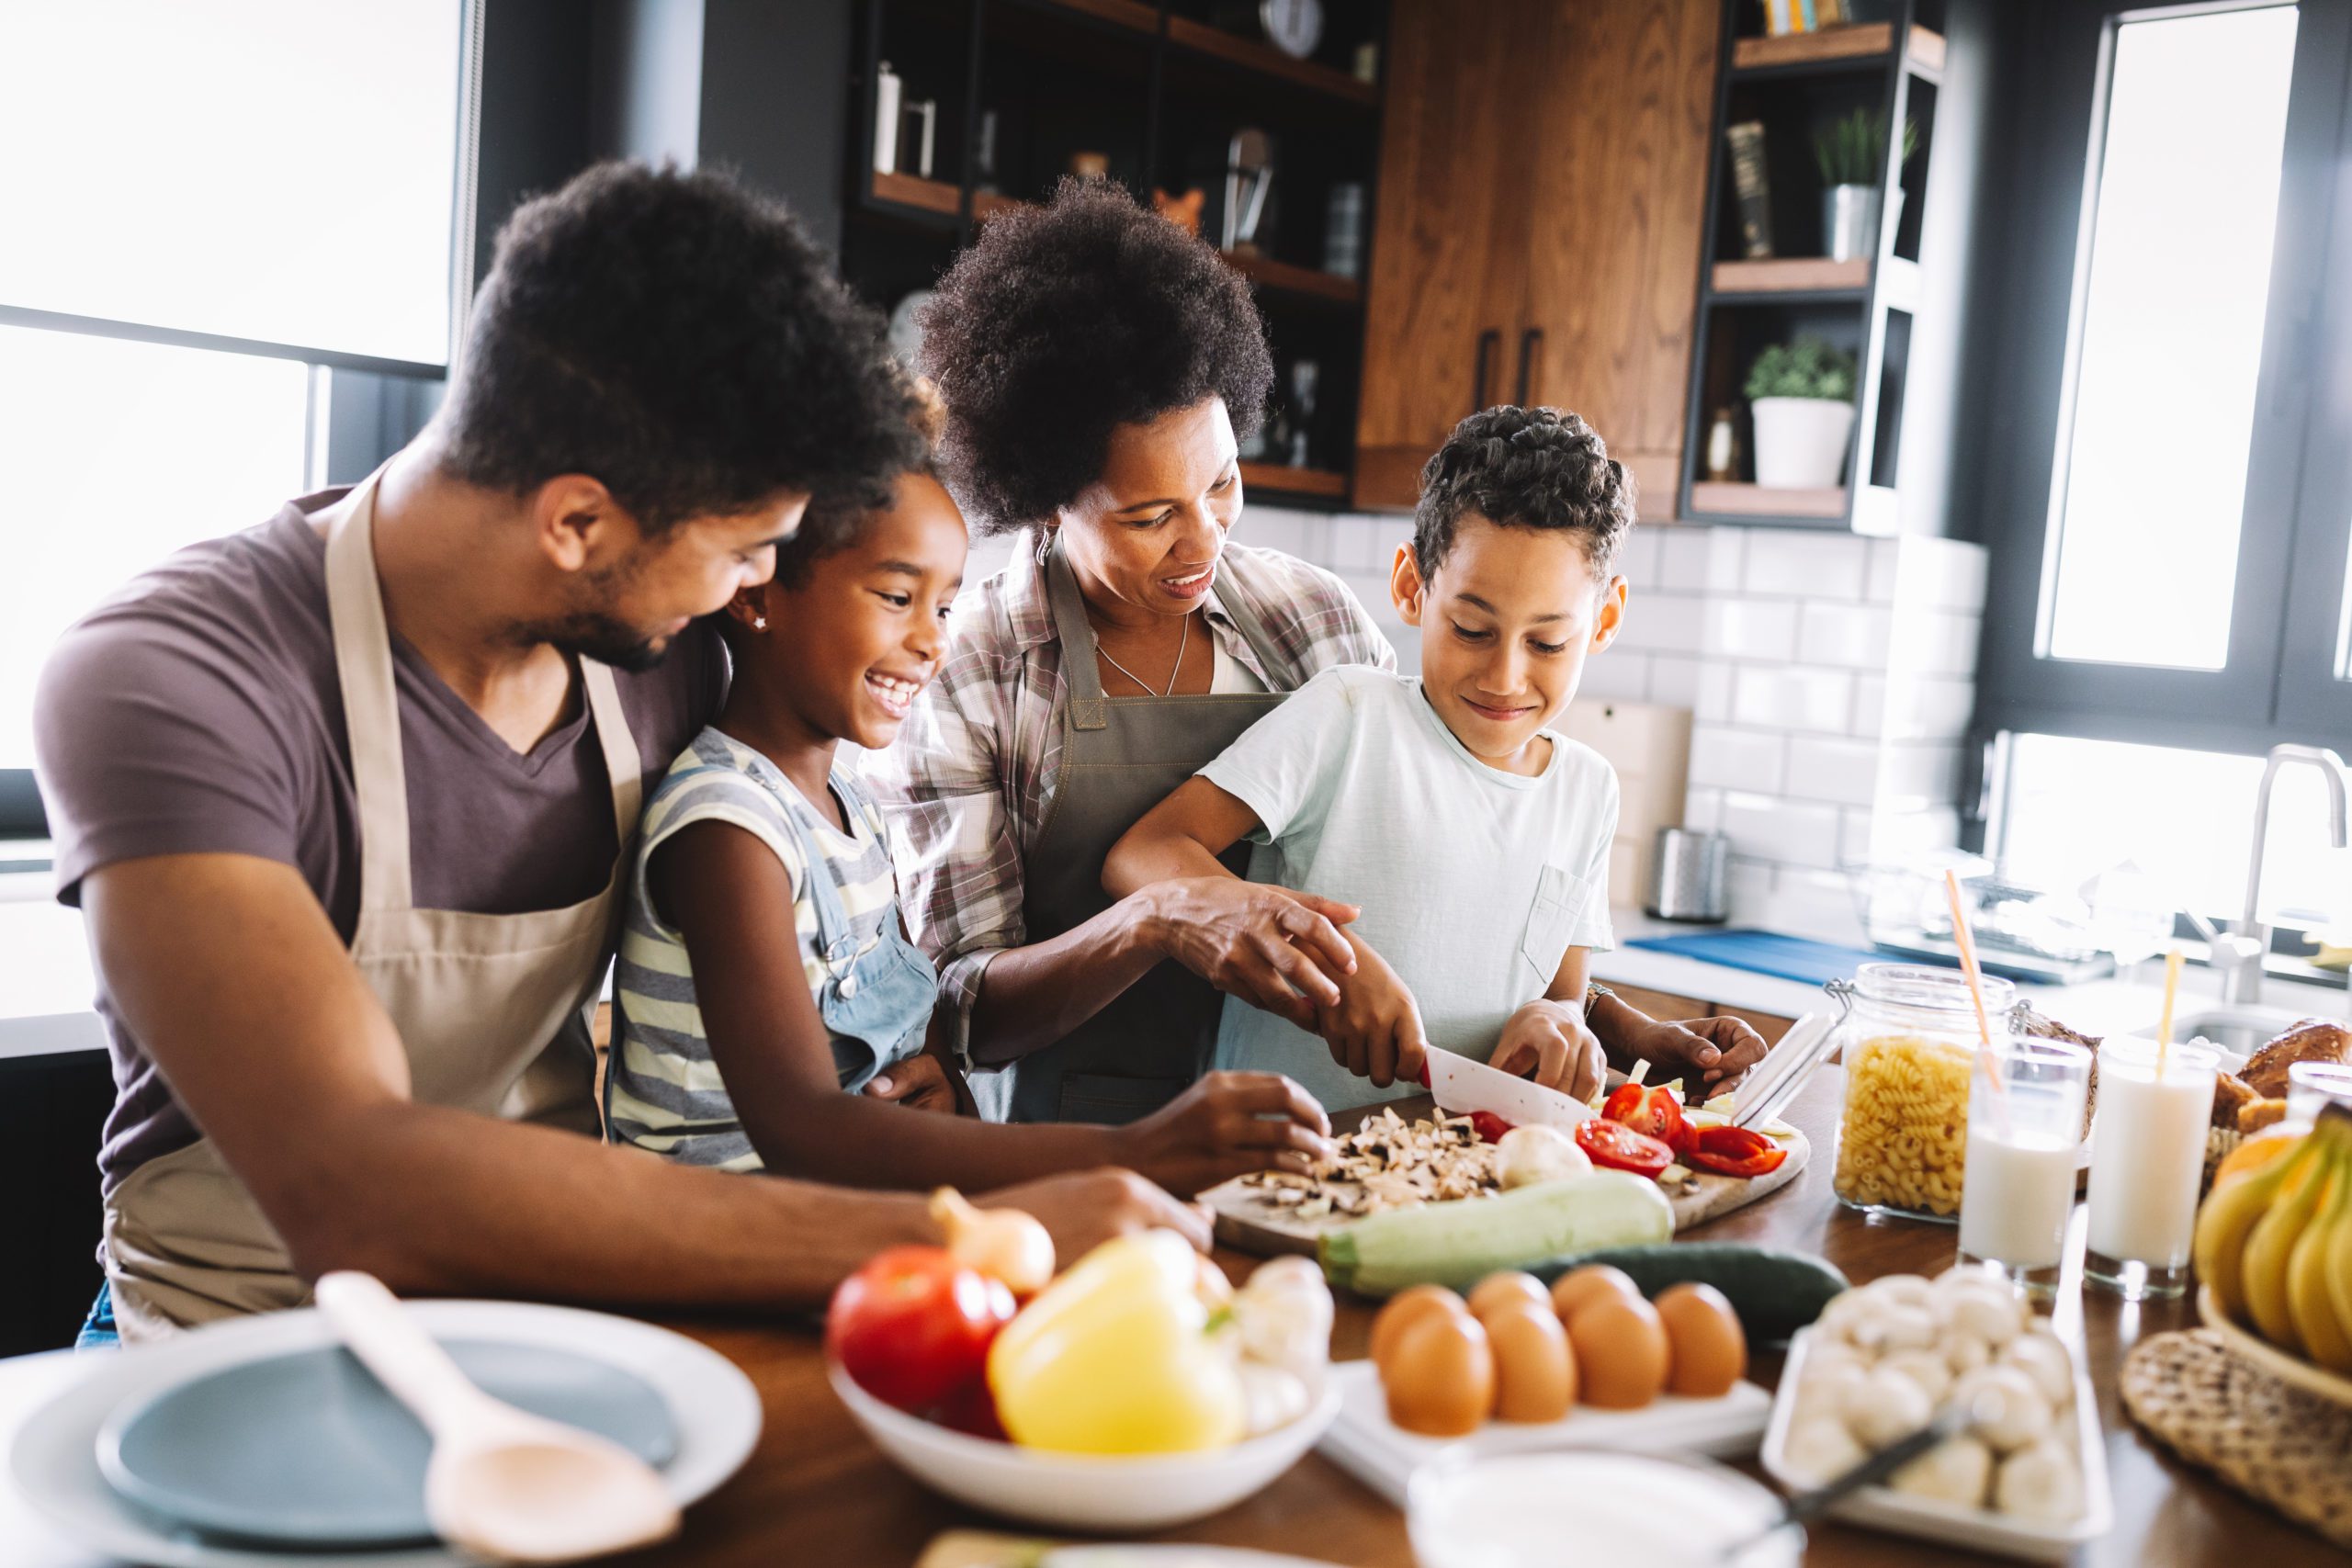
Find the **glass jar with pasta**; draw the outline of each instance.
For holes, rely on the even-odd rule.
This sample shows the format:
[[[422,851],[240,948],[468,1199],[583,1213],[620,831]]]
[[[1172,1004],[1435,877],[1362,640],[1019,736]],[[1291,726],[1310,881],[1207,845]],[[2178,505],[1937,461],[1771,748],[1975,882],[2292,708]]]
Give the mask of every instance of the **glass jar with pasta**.
[[[1893,964],[1861,965],[1850,988],[1850,1007],[1837,1030],[1846,1081],[1832,1186],[1840,1201],[1865,1211],[1956,1224],[1963,1190],[1971,1066],[1979,1040],[1977,1018],[1964,978],[1956,971]],[[1986,1013],[1998,1026],[2014,1001],[2014,987],[1989,976],[1984,981]]]

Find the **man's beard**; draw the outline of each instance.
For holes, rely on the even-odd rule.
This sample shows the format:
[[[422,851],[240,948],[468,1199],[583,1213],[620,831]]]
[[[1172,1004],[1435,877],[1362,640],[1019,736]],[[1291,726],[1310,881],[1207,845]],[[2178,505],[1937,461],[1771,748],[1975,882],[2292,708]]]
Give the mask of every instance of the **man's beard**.
[[[548,643],[565,654],[590,659],[627,672],[642,673],[658,667],[668,655],[674,639],[665,635],[649,634],[615,617],[598,612],[584,612],[524,628],[526,641]]]

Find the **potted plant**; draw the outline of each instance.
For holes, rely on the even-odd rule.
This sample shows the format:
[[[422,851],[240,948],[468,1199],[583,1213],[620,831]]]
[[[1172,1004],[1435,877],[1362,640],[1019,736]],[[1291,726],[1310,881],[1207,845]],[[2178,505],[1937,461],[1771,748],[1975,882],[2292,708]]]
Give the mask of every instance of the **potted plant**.
[[[1794,344],[1770,345],[1754,362],[1746,383],[1755,430],[1754,448],[1757,483],[1767,488],[1828,489],[1840,483],[1855,412],[1856,367],[1853,358],[1815,339],[1801,339]]]
[[[1815,151],[1823,186],[1823,249],[1833,261],[1876,254],[1888,125],[1883,112],[1859,107],[1815,134]],[[1905,120],[1898,168],[1909,162],[1917,145],[1917,123]],[[1899,223],[1905,193],[1899,184],[1894,187],[1886,219],[1890,228]]]

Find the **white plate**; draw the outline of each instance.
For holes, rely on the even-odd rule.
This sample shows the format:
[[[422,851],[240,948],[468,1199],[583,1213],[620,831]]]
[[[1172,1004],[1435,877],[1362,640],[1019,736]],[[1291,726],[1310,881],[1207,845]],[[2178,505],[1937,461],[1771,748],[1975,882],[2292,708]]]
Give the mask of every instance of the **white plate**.
[[[1335,1365],[1331,1380],[1340,1400],[1340,1415],[1320,1444],[1326,1456],[1380,1495],[1402,1507],[1411,1473],[1437,1459],[1458,1455],[1473,1460],[1536,1452],[1599,1449],[1649,1455],[1703,1455],[1715,1458],[1739,1458],[1754,1452],[1770,1419],[1772,1399],[1760,1386],[1743,1381],[1716,1400],[1665,1396],[1637,1410],[1605,1410],[1579,1404],[1558,1422],[1529,1424],[1489,1421],[1466,1438],[1429,1438],[1401,1429],[1389,1420],[1377,1371],[1368,1359]]]
[[[2084,1516],[2070,1525],[2050,1525],[1980,1508],[1912,1495],[1883,1486],[1869,1487],[1829,1507],[1832,1517],[1877,1529],[2028,1561],[2065,1562],[2082,1546],[2107,1534],[2112,1527],[2112,1504],[2095,1393],[2084,1371],[2077,1348],[2067,1346],[2076,1378],[2073,1407],[2086,1503]],[[1786,1490],[1796,1493],[1817,1483],[1814,1478],[1793,1475],[1785,1461],[1785,1448],[1808,1339],[1815,1331],[1809,1328],[1797,1333],[1789,1348],[1759,1460],[1765,1471]]]
[[[160,1568],[445,1568],[459,1560],[441,1549],[313,1553],[224,1546],[150,1518],[119,1497],[103,1478],[96,1461],[96,1434],[118,1406],[187,1379],[245,1361],[334,1342],[316,1311],[305,1310],[225,1322],[153,1346],[90,1356],[89,1370],[26,1419],[7,1454],[8,1476],[24,1500],[66,1537],[91,1550]],[[678,1424],[679,1452],[663,1472],[665,1485],[682,1506],[701,1499],[736,1472],[752,1451],[763,1423],[759,1396],[749,1380],[725,1358],[675,1333],[635,1321],[582,1310],[503,1302],[426,1301],[408,1304],[435,1336],[548,1346],[601,1359],[630,1371],[662,1393]]]
[[[876,1447],[916,1479],[949,1496],[997,1515],[1057,1529],[1091,1532],[1142,1532],[1192,1521],[1237,1504],[1273,1483],[1310,1450],[1329,1424],[1338,1404],[1330,1389],[1316,1407],[1290,1424],[1222,1450],[1195,1453],[1100,1456],[1044,1451],[961,1433],[890,1406],[860,1388],[835,1364],[828,1364],[831,1385]]]
[[[2280,1381],[2341,1405],[2352,1407],[2352,1381],[2275,1347],[2225,1315],[2215,1302],[2210,1286],[2199,1286],[2197,1305],[2204,1324],[2218,1334],[2228,1350]]]

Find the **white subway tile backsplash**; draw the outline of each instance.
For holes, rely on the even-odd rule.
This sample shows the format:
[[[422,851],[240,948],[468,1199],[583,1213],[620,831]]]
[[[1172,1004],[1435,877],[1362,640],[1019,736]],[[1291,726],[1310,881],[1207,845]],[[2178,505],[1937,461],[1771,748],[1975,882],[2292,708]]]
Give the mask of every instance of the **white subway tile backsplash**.
[[[1782,800],[1768,795],[1727,791],[1723,803],[1722,829],[1738,853],[1778,863],[1834,869],[1838,863],[1840,828],[1838,809],[1831,806]]]
[[[1684,826],[1698,831],[1716,831],[1720,827],[1724,792],[1717,788],[1694,785],[1688,790],[1684,812]]]
[[[1905,607],[1945,609],[1969,614],[1982,613],[1985,602],[1988,553],[1981,544],[1939,537],[1915,536],[1900,540],[1901,550],[1894,596]]]
[[[1782,790],[1789,739],[1777,733],[1747,731],[1714,726],[1698,726],[1691,734],[1688,769],[1690,784],[1758,793],[1779,793]]]
[[[1863,596],[1870,541],[1852,536],[1748,529],[1742,584],[1749,593],[1852,601]]]
[[[1578,689],[1578,696],[1615,701],[1644,702],[1649,700],[1652,656],[1619,646],[1586,661]]]
[[[1881,747],[1877,742],[1798,736],[1790,739],[1785,792],[1792,797],[1858,807],[1870,807],[1877,795]]]
[[[1750,600],[1711,598],[1706,603],[1702,646],[1709,653],[1742,660],[1786,661],[1795,656],[1799,604],[1784,600]]]
[[[1673,591],[1713,592],[1737,591],[1747,530],[1730,527],[1685,526],[1662,532],[1662,576],[1658,586]]]
[[[1959,818],[1955,807],[1943,807],[1913,812],[1878,811],[1872,816],[1871,859],[1881,862],[1895,862],[1928,851],[1955,847],[1959,840]]]
[[[1839,855],[1841,866],[1849,867],[1867,866],[1872,861],[1872,836],[1875,813],[1866,806],[1846,809],[1840,815]]]
[[[1885,604],[1893,603],[1896,596],[1903,539],[1898,538],[1873,539],[1870,547],[1865,592],[1865,598],[1873,604]]]
[[[1700,664],[1695,699],[1692,705],[1694,719],[1700,722],[1727,723],[1731,716],[1735,671],[1730,663],[1720,660],[1704,660]]]
[[[1689,654],[1700,651],[1712,616],[1711,601],[1691,595],[1656,593],[1630,598],[1615,646],[1636,650]]]
[[[1879,771],[1880,787],[1877,803],[1881,809],[1900,812],[1951,806],[1956,800],[1960,781],[1962,749],[1947,742],[1890,742],[1883,745]]]
[[[1795,657],[1802,663],[1848,668],[1867,671],[1884,671],[1893,632],[1894,611],[1884,606],[1808,603],[1804,604]]]
[[[1695,710],[1704,663],[1699,659],[1661,653],[1650,656],[1650,686],[1646,701],[1657,705]]]
[[[1858,737],[1879,737],[1885,731],[1889,697],[1888,681],[1883,674],[1869,673],[1857,676],[1850,731]]]
[[[1973,676],[1982,624],[1976,615],[1946,611],[1917,610],[1905,605],[1896,616],[1886,666],[1893,671],[1951,677]]]
[[[1653,527],[1636,526],[1628,535],[1619,552],[1615,570],[1627,578],[1636,593],[1662,585],[1660,559],[1665,531]]]
[[[1736,670],[1731,716],[1742,726],[1827,733],[1845,733],[1850,717],[1854,677],[1849,671],[1792,668],[1748,667]]]

